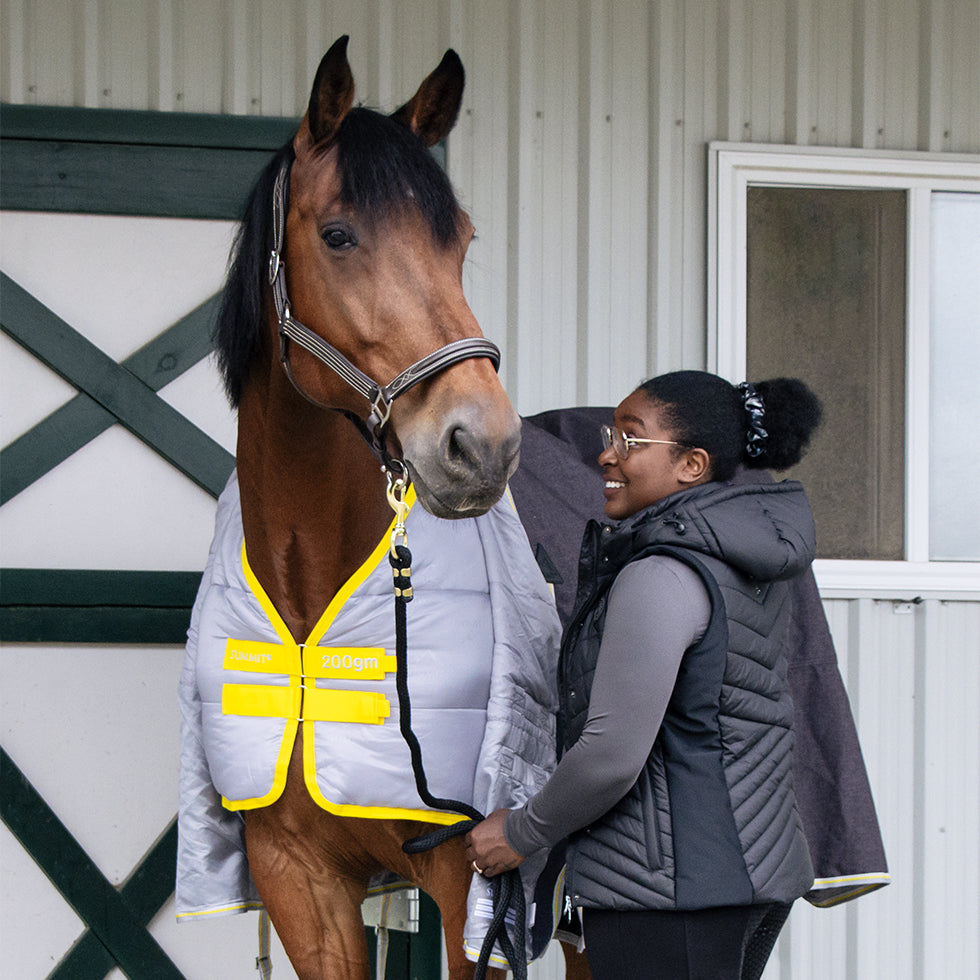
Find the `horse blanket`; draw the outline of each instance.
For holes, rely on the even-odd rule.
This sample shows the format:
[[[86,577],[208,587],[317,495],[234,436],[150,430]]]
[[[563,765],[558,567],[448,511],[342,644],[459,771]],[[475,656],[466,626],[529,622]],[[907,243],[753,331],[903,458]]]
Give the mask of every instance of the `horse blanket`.
[[[388,534],[332,601],[309,637],[297,644],[251,571],[244,542],[237,480],[234,473],[218,501],[215,536],[192,616],[180,689],[182,734],[177,895],[178,919],[239,912],[261,905],[247,868],[240,810],[272,804],[283,791],[288,761],[300,725],[304,725],[304,781],[315,802],[338,815],[455,823],[461,815],[427,808],[416,791],[409,751],[399,732],[392,588]],[[555,681],[560,632],[553,596],[535,561],[509,496],[480,518],[443,521],[412,505],[406,522],[415,597],[407,606],[412,726],[419,740],[431,795],[461,801],[483,812],[520,805],[543,785],[555,764]],[[529,899],[545,858],[542,854],[523,875]]]

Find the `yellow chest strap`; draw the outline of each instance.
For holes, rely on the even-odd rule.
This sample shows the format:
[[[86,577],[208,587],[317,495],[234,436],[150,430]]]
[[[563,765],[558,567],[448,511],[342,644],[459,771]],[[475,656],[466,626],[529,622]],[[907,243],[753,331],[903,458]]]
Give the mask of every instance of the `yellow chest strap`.
[[[223,664],[224,669],[267,675],[270,681],[259,684],[225,683],[222,690],[222,713],[256,717],[274,717],[289,720],[325,721],[382,724],[390,714],[390,702],[381,692],[340,690],[316,686],[316,680],[347,680],[378,681],[396,670],[395,657],[386,654],[383,647],[311,647],[232,639],[227,640]]]

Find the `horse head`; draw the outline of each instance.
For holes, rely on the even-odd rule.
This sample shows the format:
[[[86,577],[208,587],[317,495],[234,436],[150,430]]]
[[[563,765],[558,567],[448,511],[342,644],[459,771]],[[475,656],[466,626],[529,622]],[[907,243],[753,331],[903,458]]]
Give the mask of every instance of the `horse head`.
[[[328,50],[317,71],[307,112],[293,141],[282,255],[288,284],[289,313],[380,387],[447,345],[483,336],[462,291],[462,266],[474,229],[429,148],[446,136],[456,122],[465,78],[459,58],[451,49],[410,100],[390,116],[353,105],[354,85],[343,36]],[[497,377],[494,361],[478,350],[411,387],[390,406],[383,439],[405,461],[422,505],[438,517],[467,517],[486,512],[499,498],[518,461],[520,422]],[[371,409],[363,396],[308,351],[293,343],[283,361],[297,390],[309,400],[365,421]],[[269,324],[277,330],[282,314],[269,316]]]

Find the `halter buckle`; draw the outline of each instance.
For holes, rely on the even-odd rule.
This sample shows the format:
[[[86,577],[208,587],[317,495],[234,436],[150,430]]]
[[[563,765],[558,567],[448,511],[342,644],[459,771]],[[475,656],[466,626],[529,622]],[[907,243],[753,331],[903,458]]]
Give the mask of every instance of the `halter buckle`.
[[[371,409],[366,422],[368,428],[376,438],[381,438],[381,432],[387,424],[389,419],[393,401],[385,396],[385,392],[379,388],[377,394],[371,403]]]
[[[269,262],[268,279],[270,285],[275,283],[282,263],[278,249],[273,249],[270,254]]]

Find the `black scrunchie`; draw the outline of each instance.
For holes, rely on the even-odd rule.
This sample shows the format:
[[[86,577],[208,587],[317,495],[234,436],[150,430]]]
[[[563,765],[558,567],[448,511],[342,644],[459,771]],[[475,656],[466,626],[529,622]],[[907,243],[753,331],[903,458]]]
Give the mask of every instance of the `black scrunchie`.
[[[762,397],[750,382],[742,382],[737,386],[742,396],[744,408],[748,416],[746,454],[750,457],[755,458],[763,454],[768,436],[767,430],[763,427],[764,405]]]

